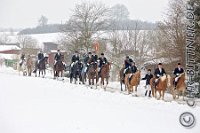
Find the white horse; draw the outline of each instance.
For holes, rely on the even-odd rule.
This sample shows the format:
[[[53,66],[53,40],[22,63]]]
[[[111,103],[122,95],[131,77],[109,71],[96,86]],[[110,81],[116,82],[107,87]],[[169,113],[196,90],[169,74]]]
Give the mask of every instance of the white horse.
[[[25,61],[24,60],[21,65],[21,62],[22,61],[18,62],[17,66],[17,70],[18,70],[20,76],[20,72],[22,72],[23,76],[26,76],[27,74],[27,67],[25,66],[27,66]]]

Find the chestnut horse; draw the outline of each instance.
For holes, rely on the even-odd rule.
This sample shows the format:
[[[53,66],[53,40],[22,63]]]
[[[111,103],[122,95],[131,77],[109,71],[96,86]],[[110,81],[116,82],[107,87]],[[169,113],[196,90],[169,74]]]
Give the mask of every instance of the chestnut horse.
[[[168,85],[169,82],[170,84],[170,79],[172,78],[168,75],[163,75],[163,76],[159,78],[159,81],[157,85],[156,84],[156,88],[154,84],[155,78],[154,76],[150,81],[151,88],[153,97],[157,98],[156,94],[158,90],[159,94],[159,96],[158,101],[161,97],[163,101],[164,99],[164,95]]]
[[[178,78],[177,86],[176,84],[176,88],[175,90],[174,80],[175,82],[175,77],[172,77],[170,83],[171,81],[171,87],[170,88],[171,94],[172,94],[174,99],[176,99],[177,94],[178,96],[177,98],[179,99],[180,94],[181,95],[183,96],[183,101],[184,99],[184,97],[186,89],[185,77],[185,73],[180,74],[177,78]]]
[[[109,74],[111,67],[111,63],[107,62],[109,63],[103,65],[100,73],[101,77],[101,82],[100,82],[102,87],[103,87],[105,91],[108,84]],[[104,86],[104,81],[106,78],[106,86]]]
[[[133,86],[135,89],[136,95],[137,97],[137,86],[138,86],[140,82],[141,72],[139,69],[137,72],[133,74],[134,73],[126,74],[124,81],[126,86],[127,86],[128,90],[128,94],[133,93]]]
[[[28,57],[27,60],[27,68],[28,76],[31,76],[32,71],[33,63],[32,57]]]

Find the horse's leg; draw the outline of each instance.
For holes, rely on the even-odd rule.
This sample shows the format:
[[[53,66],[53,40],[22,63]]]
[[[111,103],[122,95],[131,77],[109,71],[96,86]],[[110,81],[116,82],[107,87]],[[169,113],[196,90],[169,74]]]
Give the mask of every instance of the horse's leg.
[[[158,100],[160,100],[161,96],[162,96],[161,91],[160,89],[159,91],[159,96]]]
[[[164,100],[165,91],[163,89],[162,94],[162,100]]]
[[[75,85],[77,82],[77,73],[76,71],[74,77],[75,81]]]
[[[155,89],[155,87],[153,93],[154,91],[154,96],[157,100],[157,91]]]
[[[135,92],[137,97],[137,86],[138,85],[134,86],[135,88]]]
[[[92,79],[92,85],[94,85],[94,76]]]
[[[91,85],[91,79],[89,75],[89,85]]]
[[[63,71],[62,69],[61,74],[62,80],[64,80]]]
[[[123,91],[122,84],[122,80],[120,80],[121,90],[122,91]]]

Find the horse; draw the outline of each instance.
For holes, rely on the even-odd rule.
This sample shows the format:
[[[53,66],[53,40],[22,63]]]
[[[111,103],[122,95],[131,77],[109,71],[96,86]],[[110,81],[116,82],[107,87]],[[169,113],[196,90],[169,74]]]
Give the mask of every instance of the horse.
[[[46,66],[48,58],[49,57],[45,57],[40,60],[38,65],[37,65],[39,72],[39,76],[40,78],[40,74],[41,72],[43,79],[46,74]],[[36,75],[37,77],[37,72],[35,73]]]
[[[85,84],[86,80],[86,76],[87,66],[84,62],[83,65],[81,72],[81,79],[83,84]]]
[[[179,99],[179,96],[182,95],[183,97],[183,101],[184,99],[184,98],[186,90],[185,75],[185,73],[180,74],[177,78],[178,78],[178,79],[176,87],[176,89],[174,84],[175,78],[176,77],[172,77],[170,81],[171,82],[171,86],[170,89],[172,96],[173,94],[173,99],[175,100],[177,95],[178,95],[177,99]]]
[[[120,69],[119,74],[119,78],[121,87],[121,91],[123,91],[122,85],[126,83],[124,82],[125,76],[123,75],[127,75],[123,73],[125,72],[124,71],[125,67],[124,66]],[[131,73],[130,69],[128,69],[127,74],[130,73]],[[125,84],[125,92],[127,90],[127,86]]]
[[[71,67],[70,79],[70,83],[72,83],[74,77],[75,81],[75,85],[76,83],[76,82],[79,78],[79,85],[81,80],[82,81],[81,73],[82,71],[83,66],[81,62],[77,62],[73,63],[73,65]]]
[[[24,77],[25,76],[27,75],[26,62],[27,61],[20,61],[20,63],[19,61],[17,65],[17,69],[19,73],[19,76],[21,71],[22,71]]]
[[[105,91],[108,84],[109,74],[111,67],[111,63],[107,62],[109,63],[104,64],[102,67],[100,74],[101,78],[101,83],[100,81],[102,88],[103,86]],[[104,86],[104,81],[106,78],[106,86]]]
[[[28,76],[31,76],[32,70],[32,68],[33,62],[31,57],[30,56],[27,60],[27,68]]]
[[[158,82],[155,88],[155,83],[154,82],[156,78],[155,79],[155,75],[152,79],[151,77],[150,84],[153,97],[157,98],[157,90],[159,92],[159,96],[158,101],[161,97],[163,101],[164,99],[164,95],[168,85],[170,82],[169,82],[171,77],[168,75],[164,75],[160,77]]]
[[[98,77],[96,76],[98,76],[97,71],[97,64],[92,63],[92,64],[89,65],[87,75],[88,75],[89,85],[94,85],[94,80],[96,77],[96,85],[98,81]],[[92,79],[92,83],[91,81]]]
[[[64,59],[64,55],[61,55],[61,60],[57,61],[54,67],[54,80],[55,78],[61,76],[59,77],[63,77],[63,72],[65,68],[65,65],[63,63]],[[63,78],[63,80],[64,80],[64,79]]]
[[[126,86],[127,86],[128,90],[128,94],[133,93],[133,86],[135,89],[136,95],[137,97],[137,86],[139,85],[141,76],[141,71],[140,70],[136,71],[133,75],[133,73],[126,74],[124,81]]]

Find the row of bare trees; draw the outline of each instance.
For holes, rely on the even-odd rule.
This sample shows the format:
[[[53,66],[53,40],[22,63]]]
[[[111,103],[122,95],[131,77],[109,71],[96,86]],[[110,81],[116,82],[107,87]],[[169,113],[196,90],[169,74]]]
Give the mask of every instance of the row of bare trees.
[[[29,54],[35,54],[35,49],[38,49],[39,48],[37,39],[34,38],[30,36],[26,35],[21,35],[17,36],[15,43],[16,41],[19,45],[19,46],[22,50],[22,52]],[[0,45],[3,45],[12,44],[13,41],[12,40],[9,34],[7,33],[2,33],[0,36]]]
[[[176,59],[184,64],[185,47],[185,25],[184,6],[185,4],[183,0],[173,0],[169,2],[168,10],[165,14],[165,19],[162,21],[157,23],[157,28],[153,30],[141,30],[142,28],[139,21],[134,24],[134,28],[127,24],[119,23],[122,21],[129,19],[129,12],[127,8],[123,5],[116,5],[111,8],[106,7],[104,4],[95,2],[88,2],[86,1],[76,5],[68,22],[65,26],[67,28],[62,28],[63,33],[59,41],[61,45],[60,47],[69,51],[74,52],[75,50],[87,52],[89,51],[93,51],[93,42],[98,41],[100,45],[100,52],[105,52],[107,57],[115,63],[116,69],[120,68],[126,55],[132,57],[138,66],[142,66],[146,61],[154,60],[160,58],[166,58],[172,61]],[[107,27],[113,27],[110,31],[106,30]],[[123,30],[118,30],[117,27],[123,27]],[[68,27],[70,27],[70,31]]]

